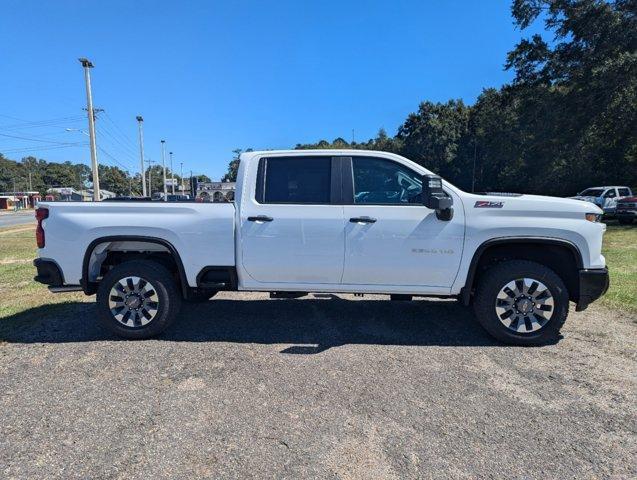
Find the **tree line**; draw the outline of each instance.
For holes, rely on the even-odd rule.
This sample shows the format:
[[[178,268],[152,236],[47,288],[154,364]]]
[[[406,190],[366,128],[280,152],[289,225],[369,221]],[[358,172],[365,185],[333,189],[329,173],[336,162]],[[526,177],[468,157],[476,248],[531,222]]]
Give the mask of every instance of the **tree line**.
[[[514,0],[511,9],[514,22],[522,31],[535,22],[542,21],[549,41],[537,34],[518,43],[507,55],[505,69],[515,72],[515,80],[498,89],[486,87],[472,106],[457,99],[441,102],[423,101],[415,112],[408,115],[393,137],[381,129],[375,137],[365,142],[348,142],[342,138],[308,144],[297,144],[296,149],[371,149],[397,153],[415,161],[467,191],[503,191],[569,196],[589,186],[611,184],[637,186],[637,0]],[[236,178],[236,157],[227,174],[228,179]]]
[[[69,187],[78,190],[83,190],[92,186],[92,177],[91,170],[87,165],[74,163],[68,161],[60,163],[51,162],[31,156],[23,158],[19,161],[6,158],[0,152],[0,192],[26,191],[28,190],[37,191],[42,195],[46,194],[47,189],[55,187]],[[113,192],[118,195],[141,195],[142,191],[140,174],[131,175],[126,171],[116,166],[110,166],[99,164],[100,189]],[[162,166],[154,165],[150,168],[150,172],[146,170],[146,181],[150,178],[152,192],[162,191],[163,173]],[[210,178],[204,175],[197,175],[198,181],[210,181]],[[174,176],[177,183],[181,185],[182,179],[176,172]],[[183,178],[184,185],[188,188],[190,178]],[[171,178],[171,171],[167,167],[167,178]]]

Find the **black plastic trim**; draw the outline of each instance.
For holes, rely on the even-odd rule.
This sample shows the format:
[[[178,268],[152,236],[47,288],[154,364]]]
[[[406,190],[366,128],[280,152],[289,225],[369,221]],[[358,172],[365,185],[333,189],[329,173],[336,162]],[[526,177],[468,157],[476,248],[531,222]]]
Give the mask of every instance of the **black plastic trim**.
[[[580,292],[576,307],[576,311],[581,311],[587,308],[589,304],[596,300],[606,293],[610,285],[609,276],[609,272],[607,268],[600,269],[581,269],[579,272],[579,292]]]
[[[235,267],[223,266],[205,266],[198,274],[196,278],[198,288],[214,288],[220,290],[237,290],[238,286],[238,279],[236,269]],[[221,274],[219,280],[221,281],[212,283],[203,281],[204,276],[210,272],[214,272]]]
[[[58,264],[52,260],[38,258],[33,261],[33,265],[37,268],[37,274],[34,278],[34,281],[54,287],[60,287],[64,285],[64,278],[61,270]]]
[[[131,235],[116,235],[97,238],[90,243],[84,255],[82,270],[82,274],[81,285],[83,290],[86,295],[91,295],[97,292],[97,282],[88,282],[88,268],[91,255],[96,246],[103,243],[126,241],[135,241],[155,243],[166,247],[174,258],[177,265],[179,275],[181,280],[182,294],[186,297],[188,289],[188,284],[186,275],[181,258],[175,247],[169,242],[163,239],[154,237]]]
[[[477,266],[482,255],[487,249],[493,246],[498,245],[514,243],[534,243],[556,245],[569,248],[574,255],[577,268],[582,270],[583,266],[582,256],[578,247],[573,243],[567,240],[549,237],[539,237],[528,236],[524,237],[504,237],[487,240],[477,248],[471,261],[465,284],[460,293],[460,299],[464,305],[469,305],[470,301],[472,288],[476,273]]]

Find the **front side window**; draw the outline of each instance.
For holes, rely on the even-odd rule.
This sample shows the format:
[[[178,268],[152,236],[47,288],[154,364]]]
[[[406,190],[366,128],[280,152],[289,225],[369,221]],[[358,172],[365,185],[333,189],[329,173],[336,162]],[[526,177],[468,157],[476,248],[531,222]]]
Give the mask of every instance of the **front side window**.
[[[257,200],[261,203],[306,204],[330,204],[331,157],[282,157],[280,158],[265,158],[261,160],[257,182]]]
[[[616,194],[615,189],[610,189],[604,194],[604,198],[615,198],[616,196]]]
[[[352,161],[354,188],[354,204],[408,204],[421,203],[422,185],[421,175],[398,163],[385,159],[369,157],[354,157]]]

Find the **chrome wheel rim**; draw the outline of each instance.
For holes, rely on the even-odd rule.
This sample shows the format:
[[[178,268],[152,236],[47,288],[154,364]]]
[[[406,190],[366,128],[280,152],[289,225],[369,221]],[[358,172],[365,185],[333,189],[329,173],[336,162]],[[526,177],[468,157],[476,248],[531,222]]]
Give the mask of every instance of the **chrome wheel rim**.
[[[545,284],[538,280],[530,278],[518,278],[504,285],[496,297],[495,308],[496,314],[503,325],[516,333],[530,333],[538,331],[546,325],[552,317],[554,309],[554,299],[552,293]]]
[[[109,296],[109,306],[112,316],[120,323],[125,326],[133,328],[144,327],[154,319],[158,312],[159,304],[159,299],[155,287],[149,282],[142,278],[134,276],[129,276],[121,279],[111,288]]]

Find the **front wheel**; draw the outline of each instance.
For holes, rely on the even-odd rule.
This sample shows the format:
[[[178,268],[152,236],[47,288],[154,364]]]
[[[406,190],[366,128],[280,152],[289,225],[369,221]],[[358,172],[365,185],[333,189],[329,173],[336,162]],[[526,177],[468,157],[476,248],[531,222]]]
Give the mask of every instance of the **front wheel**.
[[[98,287],[97,298],[98,317],[107,328],[119,336],[130,339],[146,339],[160,334],[174,321],[180,309],[181,297],[176,284],[168,270],[156,262],[139,260],[126,262],[116,266],[105,275]]]
[[[478,285],[474,302],[474,311],[479,322],[491,335],[502,342],[518,345],[538,345],[556,341],[562,326],[567,318],[569,297],[568,292],[561,278],[546,266],[531,261],[513,260],[500,263],[487,270],[482,276]]]

